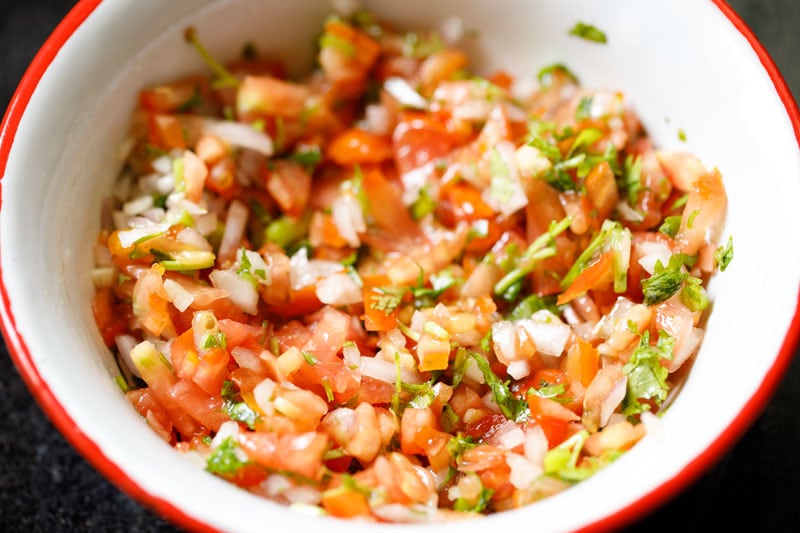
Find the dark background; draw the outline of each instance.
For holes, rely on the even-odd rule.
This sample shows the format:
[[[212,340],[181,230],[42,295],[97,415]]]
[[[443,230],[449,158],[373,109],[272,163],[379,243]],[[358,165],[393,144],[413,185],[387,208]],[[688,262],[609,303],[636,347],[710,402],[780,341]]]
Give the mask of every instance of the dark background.
[[[173,532],[175,528],[129,498],[104,479],[69,446],[38,407],[20,379],[4,345],[0,347],[0,531],[122,531]],[[675,529],[716,531],[723,525],[756,526],[759,531],[800,531],[800,415],[800,358],[795,357],[781,385],[761,416],[733,449],[708,473],[676,498],[628,529],[632,532]],[[67,0],[0,0],[0,109],[5,109],[25,69],[45,39],[74,3]],[[729,2],[751,28],[774,59],[797,99],[800,91],[800,2],[793,0],[736,0]]]

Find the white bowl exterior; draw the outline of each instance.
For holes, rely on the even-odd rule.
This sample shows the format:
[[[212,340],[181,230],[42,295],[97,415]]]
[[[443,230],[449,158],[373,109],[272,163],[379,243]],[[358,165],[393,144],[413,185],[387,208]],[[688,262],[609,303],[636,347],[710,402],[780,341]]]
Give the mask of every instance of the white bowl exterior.
[[[569,530],[585,526],[622,509],[674,477],[724,431],[758,389],[777,356],[795,310],[800,279],[800,248],[791,232],[800,227],[800,151],[784,107],[750,45],[711,2],[673,0],[601,2],[594,0],[465,2],[460,0],[364,1],[364,5],[403,28],[432,27],[448,16],[459,15],[479,36],[469,46],[478,67],[504,68],[521,77],[532,77],[543,66],[558,61],[568,65],[587,87],[621,89],[660,148],[690,151],[721,170],[729,196],[727,235],[734,235],[736,257],[729,269],[712,282],[713,309],[703,347],[679,396],[663,418],[663,432],[649,436],[609,468],[561,494],[526,508],[441,528],[468,531],[507,525],[536,524],[545,529]],[[318,518],[305,518],[217,479],[178,455],[154,434],[130,406],[113,381],[114,365],[96,332],[90,306],[93,289],[89,275],[101,198],[108,193],[121,165],[116,155],[141,87],[205,69],[193,49],[184,43],[181,31],[191,23],[217,58],[232,59],[248,39],[259,49],[310,66],[313,39],[330,7],[326,1],[273,2],[174,0],[170,2],[105,2],[99,5],[62,48],[37,86],[16,134],[3,181],[0,232],[2,272],[18,334],[24,339],[36,369],[78,428],[139,487],[216,529],[243,531],[263,529],[264,524],[290,523],[298,530],[323,527]],[[566,35],[577,20],[594,24],[607,32],[610,43],[601,46]],[[336,531],[373,531],[375,526],[325,519],[324,527]],[[687,133],[687,143],[678,141],[679,128]]]

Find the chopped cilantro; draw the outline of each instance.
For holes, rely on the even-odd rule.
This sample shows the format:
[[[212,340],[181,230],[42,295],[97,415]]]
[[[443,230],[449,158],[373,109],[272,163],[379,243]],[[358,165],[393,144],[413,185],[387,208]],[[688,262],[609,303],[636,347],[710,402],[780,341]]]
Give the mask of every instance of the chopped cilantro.
[[[592,25],[578,21],[575,25],[569,32],[569,34],[594,42],[603,44],[607,43],[607,36],[603,31]]]
[[[706,309],[710,302],[707,294],[701,283],[701,279],[689,276],[680,294],[681,301],[693,312],[702,311]]]
[[[307,145],[298,148],[295,152],[292,153],[291,158],[305,167],[307,170],[312,171],[322,159],[322,153],[320,147],[316,145]]]
[[[623,166],[623,175],[622,180],[619,184],[620,189],[626,193],[628,202],[631,206],[635,206],[642,188],[641,176],[642,162],[641,157],[637,156],[628,155],[625,160]]]
[[[472,437],[463,434],[459,432],[458,434],[453,436],[448,442],[447,446],[447,450],[450,455],[457,464],[463,454],[476,447],[477,444]]]
[[[489,168],[491,179],[489,193],[492,198],[499,204],[503,204],[510,201],[515,191],[514,181],[511,176],[511,172],[509,167],[503,159],[499,151],[495,148],[490,155],[489,164]]]
[[[334,402],[334,394],[331,386],[329,381],[326,377],[321,380],[321,383],[326,394],[327,402]]]
[[[461,512],[474,512],[479,513],[485,510],[488,505],[489,504],[494,493],[494,490],[482,487],[478,500],[474,503],[470,503],[463,498],[458,498],[454,503],[454,510]]]
[[[508,314],[506,318],[512,321],[528,318],[537,311],[545,309],[550,311],[559,316],[560,312],[556,304],[556,298],[553,296],[539,296],[535,294],[530,294],[518,303]]]
[[[649,332],[645,331],[641,336],[639,344],[632,354],[629,361],[622,369],[624,374],[628,377],[626,395],[623,402],[623,415],[634,415],[650,409],[650,405],[639,400],[650,400],[659,405],[666,399],[669,389],[666,380],[668,376],[668,371],[661,363],[661,359],[671,359],[675,339],[662,330],[655,346],[650,345]]]
[[[420,189],[418,198],[410,207],[412,217],[416,220],[419,220],[435,210],[437,203],[430,195],[428,186],[427,184]]]
[[[588,430],[581,430],[547,452],[544,458],[544,470],[546,474],[560,478],[566,481],[577,481],[588,476],[586,472],[582,472],[582,468],[578,466],[578,461],[584,445],[589,436]]]
[[[403,50],[403,54],[409,57],[418,58],[425,58],[441,50],[445,47],[444,43],[439,33],[433,32],[426,34],[421,34],[413,32],[405,33]]]
[[[489,386],[493,399],[505,416],[512,421],[521,421],[526,419],[529,414],[529,410],[527,402],[516,397],[511,393],[507,384],[502,381],[492,370],[487,359],[481,354],[474,352],[470,352],[469,356],[475,360],[484,377],[485,382]]]
[[[734,254],[732,235],[731,237],[730,235],[726,245],[719,247],[715,253],[714,259],[716,265],[720,271],[725,271],[733,258]]]
[[[239,447],[232,437],[226,437],[210,455],[207,460],[206,470],[212,473],[223,475],[234,475],[239,469],[247,464],[239,459],[234,451]]]
[[[373,299],[371,306],[371,308],[377,311],[383,311],[386,315],[390,315],[399,306],[408,290],[408,287],[394,286],[389,286],[385,287],[375,287],[371,290],[379,295],[377,299]]]
[[[543,68],[539,71],[537,77],[540,83],[545,88],[552,86],[552,77],[555,72],[559,72],[567,76],[572,82],[577,84],[578,80],[574,73],[566,66],[560,63],[557,63],[550,65]]]
[[[319,48],[331,48],[344,55],[350,57],[354,57],[357,51],[355,45],[349,41],[329,32],[324,32],[319,40]]]
[[[305,361],[309,366],[315,366],[319,364],[319,360],[311,353],[307,351],[302,351],[301,354]]]
[[[694,224],[694,222],[697,216],[700,212],[700,208],[693,210],[690,214],[687,221],[687,227],[688,229],[692,229]]]
[[[684,281],[689,277],[689,273],[682,268],[688,257],[683,254],[675,254],[671,256],[666,268],[659,260],[656,264],[654,272],[652,276],[642,280],[641,285],[644,298],[644,303],[649,306],[660,303],[668,299],[678,291],[682,286]]]
[[[509,288],[520,280],[534,269],[539,260],[554,256],[556,252],[555,237],[567,229],[571,223],[572,218],[569,215],[560,221],[552,221],[548,230],[537,238],[523,253],[520,257],[515,267],[511,270],[496,283],[493,290],[495,295],[504,295]]]
[[[666,217],[659,228],[659,232],[670,237],[675,237],[680,227],[681,219],[682,217],[679,215],[675,215]]]
[[[191,43],[209,68],[213,71],[217,78],[213,84],[214,88],[231,87],[237,87],[240,81],[225,67],[220,63],[211,55],[200,41],[193,27],[187,27],[184,32],[184,37],[187,42]]]
[[[678,130],[678,137],[680,141],[685,142],[686,142],[687,138],[685,131],[682,128]]]
[[[232,420],[245,423],[249,429],[255,429],[255,425],[260,419],[259,415],[245,402],[241,398],[232,381],[227,380],[223,382],[220,394],[224,401],[222,409]]]
[[[591,118],[591,110],[593,102],[593,98],[590,96],[585,96],[587,97],[582,97],[577,107],[575,117],[576,121],[581,121],[586,119]]]
[[[201,349],[207,350],[215,347],[226,348],[227,344],[226,336],[223,332],[219,331],[215,333],[210,331],[203,336],[202,342]]]
[[[442,413],[440,417],[440,421],[442,428],[445,432],[451,433],[456,425],[460,420],[458,416],[449,404],[445,404],[442,410]]]

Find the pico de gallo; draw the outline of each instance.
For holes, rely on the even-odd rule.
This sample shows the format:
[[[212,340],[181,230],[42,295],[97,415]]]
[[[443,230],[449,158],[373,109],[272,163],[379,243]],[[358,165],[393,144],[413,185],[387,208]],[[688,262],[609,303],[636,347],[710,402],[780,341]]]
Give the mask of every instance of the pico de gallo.
[[[224,66],[211,56],[191,27],[185,41],[207,60],[209,71],[142,89],[125,146],[125,168],[102,212],[102,226],[95,248],[93,312],[100,335],[120,363],[119,383],[136,411],[163,440],[213,474],[260,496],[319,514],[387,522],[419,522],[480,515],[521,507],[564,490],[614,461],[658,424],[687,365],[702,343],[708,279],[732,260],[732,242],[719,246],[727,199],[721,175],[690,154],[657,149],[620,91],[585,89],[565,64],[548,65],[526,82],[501,69],[482,76],[471,71],[456,21],[448,21],[447,31],[402,32],[360,11],[348,17],[329,16],[320,34],[316,67],[304,79],[289,79],[285,66],[247,44],[240,58]]]

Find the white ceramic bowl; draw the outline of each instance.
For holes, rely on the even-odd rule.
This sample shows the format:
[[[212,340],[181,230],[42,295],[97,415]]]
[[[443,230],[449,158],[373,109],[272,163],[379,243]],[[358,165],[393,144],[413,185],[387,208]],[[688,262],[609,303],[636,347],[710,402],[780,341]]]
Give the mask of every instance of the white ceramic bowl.
[[[523,509],[456,525],[436,526],[440,530],[481,531],[537,524],[550,530],[603,529],[629,522],[685,487],[732,445],[762,409],[791,358],[799,329],[800,250],[795,232],[800,226],[800,151],[800,116],[790,93],[763,49],[723,2],[690,0],[618,0],[612,4],[595,0],[442,0],[364,1],[375,13],[404,27],[432,26],[455,13],[480,34],[471,51],[477,67],[491,65],[524,75],[556,60],[568,64],[586,86],[622,89],[659,146],[692,151],[722,171],[730,199],[726,233],[735,236],[735,258],[730,268],[713,280],[710,290],[714,303],[704,344],[679,396],[663,418],[663,432],[650,435],[609,468],[561,494]],[[24,78],[3,122],[0,149],[0,246],[3,332],[21,374],[44,409],[74,446],[117,485],[168,518],[189,528],[245,531],[290,524],[293,530],[374,531],[376,526],[296,515],[286,508],[248,494],[188,463],[156,436],[130,406],[112,379],[116,370],[95,329],[91,312],[91,245],[99,225],[100,200],[110,189],[121,162],[115,157],[140,87],[205,68],[195,52],[183,42],[182,28],[194,24],[217,58],[232,58],[248,38],[302,70],[311,63],[311,41],[330,7],[327,1],[174,0],[162,2],[82,0],[51,36]],[[593,23],[610,36],[604,47],[566,35],[577,20]],[[679,143],[677,130],[688,132],[688,143]]]

